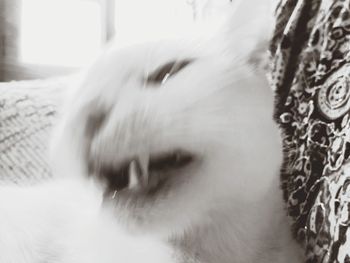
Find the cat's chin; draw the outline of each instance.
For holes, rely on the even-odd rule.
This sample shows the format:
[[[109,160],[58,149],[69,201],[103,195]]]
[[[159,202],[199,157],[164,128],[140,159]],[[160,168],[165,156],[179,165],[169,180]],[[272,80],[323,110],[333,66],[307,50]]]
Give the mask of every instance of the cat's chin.
[[[193,207],[190,209],[190,203],[183,204],[181,201],[177,202],[176,193],[172,193],[168,196],[164,195],[162,198],[160,195],[151,198],[148,196],[131,194],[129,193],[121,193],[115,197],[107,199],[105,197],[103,204],[108,207],[116,221],[131,233],[136,234],[148,234],[154,236],[158,236],[163,239],[167,239],[172,236],[176,235],[180,235],[187,229],[194,225],[198,224],[197,220],[200,220],[201,214],[197,208]]]
[[[157,237],[163,240],[168,240],[170,237],[182,235],[186,230],[186,229],[190,229],[192,225],[195,225],[193,218],[181,216],[175,214],[169,215],[164,215],[164,211],[160,210],[161,208],[150,207],[146,207],[137,209],[114,204],[108,204],[114,208],[108,210],[114,211],[112,216],[119,225],[130,234],[138,236],[141,235],[148,235]],[[177,213],[182,213],[181,209],[177,209]]]

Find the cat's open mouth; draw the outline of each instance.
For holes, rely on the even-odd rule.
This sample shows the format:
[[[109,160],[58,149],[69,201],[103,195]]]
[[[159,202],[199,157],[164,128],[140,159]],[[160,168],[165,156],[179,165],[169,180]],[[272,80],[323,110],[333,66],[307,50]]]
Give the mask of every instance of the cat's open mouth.
[[[124,162],[116,168],[112,166],[104,166],[100,168],[98,174],[106,182],[107,188],[106,195],[114,197],[117,193],[122,191],[150,193],[150,194],[155,192],[162,187],[162,186],[167,180],[170,174],[172,175],[185,168],[191,164],[196,159],[194,154],[184,150],[174,150],[169,152],[158,154],[152,154],[148,157],[144,158],[138,157],[133,158]]]

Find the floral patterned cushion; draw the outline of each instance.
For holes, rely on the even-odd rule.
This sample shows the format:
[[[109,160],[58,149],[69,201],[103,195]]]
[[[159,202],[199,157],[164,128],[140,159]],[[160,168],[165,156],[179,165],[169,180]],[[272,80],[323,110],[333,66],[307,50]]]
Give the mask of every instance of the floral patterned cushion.
[[[292,220],[294,234],[304,247],[307,261],[311,263],[323,262],[340,263],[350,262],[350,122],[350,2],[339,0],[281,0],[276,11],[277,23],[271,46],[273,68],[271,78],[272,84],[276,92],[276,106],[275,117],[283,132],[284,156],[281,177],[284,195],[288,208],[288,213]]]

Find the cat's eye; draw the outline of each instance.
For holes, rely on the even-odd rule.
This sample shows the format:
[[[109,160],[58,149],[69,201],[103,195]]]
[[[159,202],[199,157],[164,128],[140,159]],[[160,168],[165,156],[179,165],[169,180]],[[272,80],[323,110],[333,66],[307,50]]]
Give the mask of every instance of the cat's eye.
[[[182,70],[183,69],[190,64],[190,63],[194,61],[191,59],[187,59],[185,60],[173,61],[169,62],[157,69],[147,77],[146,82],[150,84],[157,84],[155,85],[163,84],[171,77]]]
[[[192,154],[182,151],[178,150],[180,151],[176,151],[169,153],[157,156],[150,159],[149,166],[148,168],[150,172],[155,171],[160,171],[173,170],[183,168],[187,166],[194,161],[194,157]]]

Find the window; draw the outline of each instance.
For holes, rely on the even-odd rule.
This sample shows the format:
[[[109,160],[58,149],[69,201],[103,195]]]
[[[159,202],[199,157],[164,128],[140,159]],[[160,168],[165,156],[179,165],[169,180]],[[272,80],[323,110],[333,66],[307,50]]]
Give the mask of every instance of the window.
[[[193,23],[193,15],[192,4],[197,0],[24,0],[1,0],[5,7],[0,10],[0,17],[11,16],[11,23],[0,26],[0,36],[5,44],[2,48],[5,56],[0,58],[0,76],[4,74],[3,80],[44,77],[60,74],[64,74],[85,65],[94,58],[104,44],[116,34],[119,42],[130,42],[176,35]]]
[[[101,46],[102,39],[101,34],[102,27],[101,10],[100,4],[95,1],[79,0],[27,0],[22,3],[20,31],[20,40],[19,61],[24,63],[53,65],[74,67],[84,65],[96,55]]]
[[[118,36],[118,40],[123,41],[130,42],[144,40],[148,40],[156,38],[176,36],[188,27],[193,21],[193,14],[190,2],[185,0],[116,0],[115,9],[115,24],[116,32]]]

